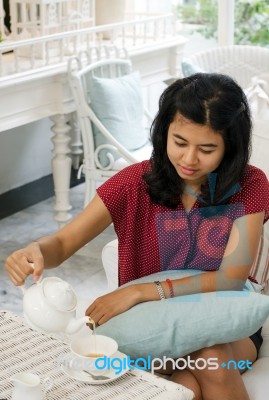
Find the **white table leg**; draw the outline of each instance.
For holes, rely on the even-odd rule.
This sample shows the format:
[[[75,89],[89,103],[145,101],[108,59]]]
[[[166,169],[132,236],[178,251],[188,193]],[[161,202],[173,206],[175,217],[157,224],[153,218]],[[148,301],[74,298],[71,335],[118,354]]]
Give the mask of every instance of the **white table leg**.
[[[186,42],[182,43],[177,46],[171,48],[170,50],[169,67],[170,73],[172,77],[176,77],[178,78],[182,77],[181,62],[183,58],[183,55],[185,43]]]
[[[51,119],[54,123],[51,129],[55,135],[51,139],[54,145],[54,147],[52,151],[55,155],[52,160],[52,168],[54,184],[55,198],[55,208],[56,214],[54,218],[58,223],[61,226],[73,217],[68,211],[72,208],[69,202],[69,192],[72,160],[68,155],[70,152],[69,146],[70,138],[69,134],[71,127],[67,124],[68,118],[66,115],[59,114],[51,117]]]

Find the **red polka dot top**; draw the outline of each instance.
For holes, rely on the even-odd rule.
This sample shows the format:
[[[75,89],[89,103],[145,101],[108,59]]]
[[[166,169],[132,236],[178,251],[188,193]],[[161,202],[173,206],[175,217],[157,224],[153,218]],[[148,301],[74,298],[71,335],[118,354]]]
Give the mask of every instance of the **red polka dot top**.
[[[237,218],[243,215],[265,211],[264,223],[269,219],[269,183],[265,174],[259,169],[250,165],[244,178],[240,183],[240,190],[229,198],[227,206],[218,206],[217,213],[213,216],[205,213],[206,207],[199,207],[199,200],[197,200],[190,211],[186,212],[181,202],[175,211],[162,205],[153,204],[147,191],[147,185],[143,178],[144,173],[150,169],[150,161],[143,162],[131,165],[115,175],[98,188],[97,192],[111,214],[119,244],[119,285],[164,270],[187,269],[197,269],[210,271],[219,269],[233,222]]]

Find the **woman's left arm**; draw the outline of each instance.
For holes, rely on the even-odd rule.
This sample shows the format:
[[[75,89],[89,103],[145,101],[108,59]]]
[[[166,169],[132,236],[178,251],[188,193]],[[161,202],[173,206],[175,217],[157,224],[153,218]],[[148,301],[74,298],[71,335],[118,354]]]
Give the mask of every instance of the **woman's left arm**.
[[[234,221],[220,267],[218,271],[209,271],[190,277],[174,280],[172,282],[175,297],[199,293],[230,290],[242,290],[243,286],[249,275],[250,270],[256,256],[261,236],[264,216],[264,212],[260,212],[255,214],[250,214],[239,218]],[[113,317],[129,309],[139,303],[148,301],[161,300],[155,284],[156,283],[145,283],[132,285],[119,289],[98,298],[90,305],[86,312],[94,321],[100,325],[104,323]],[[168,283],[164,281],[161,285],[167,298],[171,297]]]
[[[257,254],[262,234],[264,216],[265,212],[260,212],[253,214],[249,214],[239,218],[234,221],[227,245],[225,250],[220,268],[218,272],[224,277],[223,285],[228,285],[228,290],[232,290],[231,287],[235,290],[242,290],[245,283],[250,273],[250,271]],[[220,289],[216,286],[216,290],[227,290],[225,289]]]
[[[264,216],[264,212],[254,213],[239,218],[234,221],[219,270],[215,271],[209,271],[190,277],[174,280],[172,282],[175,297],[176,296],[187,295],[197,293],[231,290],[242,290],[248,277],[257,253],[262,232]],[[144,286],[140,284],[142,294],[141,301],[145,301],[149,300],[149,283]],[[167,282],[161,282],[166,297],[170,297],[170,291]]]
[[[218,291],[233,290],[237,291],[242,290],[247,279],[256,256],[261,238],[264,216],[264,212],[254,213],[239,218],[234,221],[231,231],[224,253],[219,270],[215,271],[209,271],[190,277],[174,280],[172,282],[175,297],[176,296],[187,295],[192,294]],[[167,282],[161,282],[166,297],[170,297],[169,287]],[[142,288],[144,301],[147,301],[146,287]]]

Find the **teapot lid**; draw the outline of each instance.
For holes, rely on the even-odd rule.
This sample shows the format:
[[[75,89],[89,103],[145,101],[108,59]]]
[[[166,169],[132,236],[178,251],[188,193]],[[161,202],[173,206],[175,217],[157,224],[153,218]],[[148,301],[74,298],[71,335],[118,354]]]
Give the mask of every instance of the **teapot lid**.
[[[59,278],[55,277],[49,277],[44,279],[41,283],[45,299],[55,308],[60,311],[72,311],[76,308],[77,304],[77,297],[71,285]]]

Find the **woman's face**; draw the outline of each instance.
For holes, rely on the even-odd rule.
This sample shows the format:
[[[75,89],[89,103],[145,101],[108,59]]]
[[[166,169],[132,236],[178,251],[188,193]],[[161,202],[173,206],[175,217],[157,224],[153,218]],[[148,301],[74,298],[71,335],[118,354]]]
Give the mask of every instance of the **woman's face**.
[[[186,184],[196,189],[200,188],[201,184],[207,180],[207,175],[215,170],[220,164],[223,158],[225,150],[223,138],[219,133],[214,131],[208,126],[194,123],[184,118],[177,113],[168,130],[167,145],[167,152],[169,160],[175,168],[179,176],[184,180]]]

